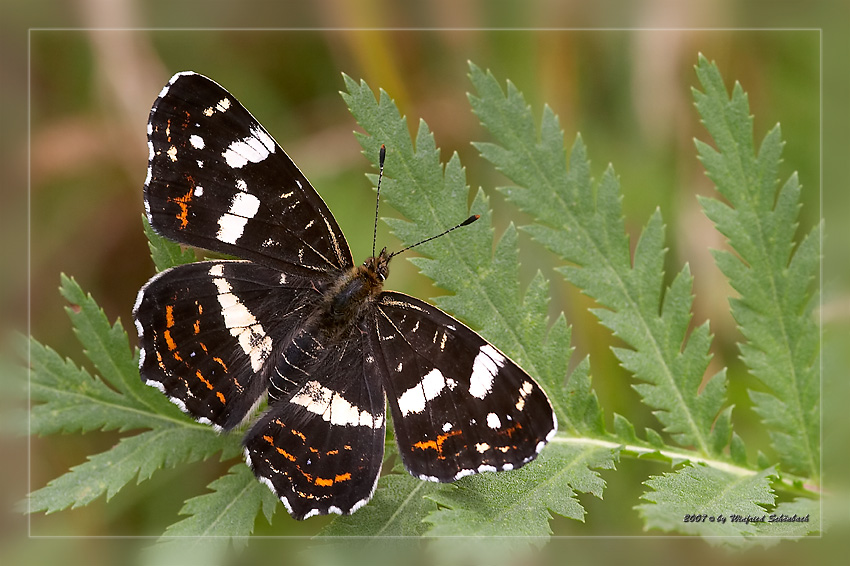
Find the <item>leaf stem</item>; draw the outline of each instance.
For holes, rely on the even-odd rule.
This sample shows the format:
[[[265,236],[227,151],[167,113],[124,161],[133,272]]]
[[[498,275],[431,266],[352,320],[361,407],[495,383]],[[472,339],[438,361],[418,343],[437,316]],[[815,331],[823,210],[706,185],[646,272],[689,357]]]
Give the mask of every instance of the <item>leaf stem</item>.
[[[653,447],[626,444],[613,441],[583,437],[569,437],[557,434],[550,442],[568,444],[594,446],[618,449],[621,456],[637,459],[647,459],[661,461],[671,461],[673,465],[686,462],[694,464],[702,464],[738,476],[749,476],[758,474],[760,471],[735,465],[725,461],[709,458],[685,451],[665,448],[661,449]],[[811,497],[820,497],[822,493],[821,487],[814,481],[810,479],[783,473],[777,477],[773,487],[789,493],[804,495]]]

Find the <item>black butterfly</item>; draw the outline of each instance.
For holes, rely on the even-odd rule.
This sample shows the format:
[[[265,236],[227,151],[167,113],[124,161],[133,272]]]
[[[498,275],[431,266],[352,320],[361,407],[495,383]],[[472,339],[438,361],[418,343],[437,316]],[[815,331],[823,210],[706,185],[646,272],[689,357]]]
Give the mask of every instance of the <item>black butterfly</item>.
[[[276,493],[295,519],[330,513],[350,514],[371,499],[381,468],[385,438],[385,404],[388,397],[401,459],[409,473],[424,480],[448,482],[476,472],[516,469],[534,458],[555,432],[557,422],[545,393],[521,368],[472,330],[435,307],[407,295],[382,290],[391,256],[385,250],[356,267],[342,232],[321,197],[270,135],[234,97],[212,80],[191,72],[177,73],[162,90],[151,111],[148,126],[149,163],[143,201],[151,226],[160,234],[180,243],[241,257],[243,261],[214,260],[179,266],[156,274],[140,291],[133,310],[140,341],[140,373],[144,382],[160,391],[192,417],[219,430],[231,430],[250,415],[268,391],[268,406],[244,437],[246,460],[258,478]]]

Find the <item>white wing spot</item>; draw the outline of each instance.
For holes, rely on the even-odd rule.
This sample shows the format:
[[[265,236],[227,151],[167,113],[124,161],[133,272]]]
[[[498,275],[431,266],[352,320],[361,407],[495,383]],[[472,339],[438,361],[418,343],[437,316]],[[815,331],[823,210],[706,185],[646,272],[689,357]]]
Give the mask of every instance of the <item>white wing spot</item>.
[[[447,432],[450,431],[453,427],[452,423],[448,422],[446,422],[442,427],[443,432]]]
[[[308,381],[290,400],[290,402],[302,406],[307,410],[322,417],[326,421],[334,425],[345,426],[366,426],[377,429],[383,426],[383,415],[375,417],[368,412],[353,405],[338,393],[331,390],[314,381]]]
[[[493,429],[497,429],[501,427],[501,422],[499,418],[496,414],[491,412],[487,416],[487,425]]]
[[[479,352],[473,362],[473,365],[469,389],[470,394],[482,400],[489,393],[492,387],[493,380],[500,368],[504,366],[505,360],[504,356],[497,351],[494,347],[489,344],[483,344],[479,350]]]
[[[532,384],[528,381],[524,381],[519,391],[519,397],[515,405],[518,411],[522,411],[524,407],[525,403],[525,398],[532,392],[533,388]]]
[[[215,108],[217,110],[221,112],[225,112],[231,105],[231,101],[227,98],[223,98],[223,99],[219,101]]]
[[[398,401],[399,408],[404,416],[412,413],[419,413],[423,411],[427,402],[435,398],[440,395],[447,385],[446,378],[436,367],[426,374],[418,384],[412,387],[399,396]]]
[[[247,183],[242,179],[237,179],[236,184],[236,188],[240,190],[241,191],[247,191]]]
[[[232,287],[223,276],[223,264],[214,264],[207,273],[212,276],[218,292],[218,298],[225,325],[229,330],[232,336],[237,339],[242,350],[249,358],[253,372],[259,372],[272,351],[272,340],[265,332],[262,326],[240,300],[232,292]]]
[[[487,450],[490,449],[490,445],[486,443],[476,443],[475,447],[476,449],[479,453],[483,453]]]
[[[275,143],[268,134],[256,126],[251,128],[249,136],[241,140],[231,143],[222,155],[229,166],[233,168],[240,168],[244,166],[249,162],[258,163],[267,158],[270,153],[274,152],[275,148]]]
[[[172,145],[166,152],[172,162],[176,162],[177,160],[177,150],[176,146]]]
[[[205,147],[205,143],[204,139],[200,136],[196,135],[191,135],[189,138],[190,144],[196,149],[200,150]]]
[[[260,206],[260,202],[257,197],[249,193],[240,192],[235,194],[232,199],[229,211],[221,216],[218,220],[219,229],[216,238],[221,241],[233,244],[242,236],[247,220],[254,217]]]
[[[196,186],[194,190],[194,196],[197,197],[201,197],[203,194],[203,187],[200,185],[196,185]]]

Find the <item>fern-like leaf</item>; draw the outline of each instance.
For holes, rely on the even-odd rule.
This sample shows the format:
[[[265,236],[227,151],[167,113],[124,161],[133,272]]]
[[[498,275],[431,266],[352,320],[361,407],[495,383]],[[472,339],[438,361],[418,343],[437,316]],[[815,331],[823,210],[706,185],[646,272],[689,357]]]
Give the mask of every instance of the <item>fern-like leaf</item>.
[[[188,418],[156,391],[141,382],[138,372],[138,353],[130,349],[127,335],[119,321],[111,326],[104,313],[90,295],[84,293],[75,280],[62,276],[61,292],[71,305],[67,310],[77,336],[99,375],[93,375],[69,360],[64,360],[53,350],[31,339],[31,393],[34,404],[31,410],[31,428],[35,433],[84,432],[95,430],[112,430],[151,429],[133,436],[123,438],[117,445],[79,465],[29,495],[29,512],[53,512],[70,507],[84,506],[103,494],[109,499],[134,478],[139,482],[150,478],[156,469],[207,458],[220,451],[222,459],[236,457],[240,452],[239,438],[231,435],[222,436]]]
[[[322,530],[320,535],[324,537],[343,536],[419,536],[425,534],[428,525],[422,520],[436,509],[436,504],[426,497],[439,489],[439,484],[425,482],[413,477],[405,471],[399,462],[391,473],[380,478],[376,492],[370,503],[354,515],[339,517]]]
[[[738,82],[729,98],[717,67],[700,55],[696,72],[705,92],[693,91],[702,119],[716,145],[716,149],[701,141],[696,142],[701,161],[727,204],[711,198],[700,198],[703,209],[737,253],[714,251],[715,260],[741,298],[730,299],[733,315],[746,341],[740,347],[743,361],[770,392],[750,391],[756,412],[762,417],[785,470],[818,477],[820,472],[820,446],[819,335],[813,312],[817,297],[812,288],[819,261],[820,226],[814,227],[794,251],[794,235],[798,220],[800,186],[795,174],[777,191],[777,180],[782,144],[778,124],[766,135],[757,154],[754,147],[753,128],[746,95]]]
[[[180,511],[181,515],[190,516],[169,526],[157,544],[147,549],[145,555],[148,564],[210,564],[225,563],[224,554],[230,541],[237,550],[245,546],[248,536],[252,533],[258,513],[261,511],[270,523],[279,500],[266,487],[258,482],[248,467],[241,463],[233,466],[227,474],[215,480],[208,486],[211,492],[188,500]]]
[[[467,321],[538,380],[552,398],[562,431],[603,430],[601,412],[588,380],[586,364],[581,364],[571,397],[564,389],[570,352],[568,328],[562,316],[548,329],[548,284],[539,273],[523,295],[519,287],[517,231],[511,225],[495,243],[487,197],[479,189],[470,208],[482,218],[475,224],[421,246],[422,253],[430,257],[411,259],[430,279],[455,294],[437,299],[438,305]],[[414,145],[405,121],[384,91],[377,100],[367,85],[345,77],[348,93],[342,95],[366,135],[358,136],[367,156],[375,158],[382,143],[388,147],[382,196],[409,220],[388,220],[393,231],[403,242],[414,243],[436,229],[450,227],[466,217],[469,189],[456,153],[442,166],[433,136],[424,122],[420,122]],[[506,507],[517,478],[554,478],[546,489],[560,488],[564,504],[536,499],[514,517],[537,536],[549,536],[549,509],[577,518],[583,515],[570,486],[581,492],[587,484],[588,467],[612,467],[617,451],[604,447],[589,461],[572,458],[542,457],[518,471],[470,478],[466,489],[486,485],[490,493],[502,493]],[[469,530],[443,509],[429,513],[430,532],[469,534]],[[479,507],[471,500],[456,501],[454,507],[474,513],[486,513],[487,506]],[[454,487],[440,486],[428,496],[437,501]],[[494,528],[504,534],[513,534],[514,521],[507,521]],[[577,421],[571,407],[580,407]],[[554,443],[543,451],[558,451]],[[421,489],[408,481],[409,489]]]
[[[545,107],[539,137],[525,99],[509,81],[505,95],[494,77],[470,63],[470,77],[478,93],[469,97],[476,115],[499,143],[475,143],[481,154],[517,185],[501,189],[520,209],[535,216],[535,224],[523,228],[546,247],[575,265],[559,269],[568,279],[607,308],[594,310],[599,319],[631,347],[614,349],[622,364],[642,382],[634,386],[675,441],[684,446],[693,446],[704,455],[717,454],[729,442],[729,435],[719,439],[713,435],[712,426],[725,400],[725,372],[719,372],[699,391],[709,360],[710,333],[706,322],[687,334],[690,317],[692,278],[686,265],[663,294],[664,225],[657,210],[642,233],[632,259],[622,217],[620,188],[612,169],[608,168],[597,186],[592,182],[585,147],[580,138],[575,142],[567,164],[563,135],[557,117]]]
[[[679,471],[650,479],[643,483],[653,489],[640,497],[649,502],[636,507],[645,522],[645,529],[658,529],[708,537],[711,543],[713,537],[719,537],[723,543],[740,546],[746,543],[744,537],[758,534],[758,525],[755,521],[767,516],[766,507],[773,504],[774,496],[770,488],[770,477],[776,473],[773,467],[755,474],[737,475],[715,468],[699,465],[689,465]]]

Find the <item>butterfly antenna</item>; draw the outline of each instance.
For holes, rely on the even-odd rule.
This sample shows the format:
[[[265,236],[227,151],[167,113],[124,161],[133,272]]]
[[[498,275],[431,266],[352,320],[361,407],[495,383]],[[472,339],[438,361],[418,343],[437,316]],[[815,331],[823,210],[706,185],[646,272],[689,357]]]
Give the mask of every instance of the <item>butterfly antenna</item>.
[[[378,212],[380,200],[380,189],[386,153],[386,149],[384,144],[382,143],[379,154],[379,176],[377,185],[376,204],[376,208],[373,232],[373,242],[372,257],[375,257],[375,250],[378,219]]]
[[[476,214],[471,216],[462,222],[448,229],[441,233],[406,247],[391,254],[388,259],[400,254],[412,248],[420,245],[445,235],[461,227],[466,226],[474,222],[480,218],[480,215]]]

